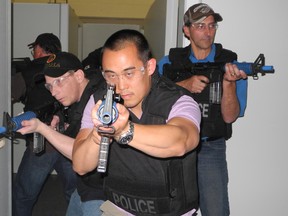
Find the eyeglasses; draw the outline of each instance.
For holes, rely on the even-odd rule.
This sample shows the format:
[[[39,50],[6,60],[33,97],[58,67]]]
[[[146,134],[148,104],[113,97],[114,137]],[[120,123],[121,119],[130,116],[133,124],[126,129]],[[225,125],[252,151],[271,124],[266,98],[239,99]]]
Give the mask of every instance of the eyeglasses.
[[[39,48],[39,45],[34,45],[30,48],[32,48],[31,53],[32,56],[34,57],[35,54]]]
[[[194,23],[190,25],[192,26],[192,27],[199,31],[203,31],[207,28],[210,30],[216,30],[218,28],[218,24],[216,23],[211,23],[207,25],[208,24],[202,23]]]
[[[111,84],[115,84],[119,82],[120,76],[122,80],[131,81],[139,76],[144,74],[145,68],[143,65],[142,67],[138,68],[134,67],[126,69],[119,75],[118,76],[115,72],[107,70],[108,71],[102,71],[102,74],[106,81]],[[138,70],[138,72],[140,71],[142,73],[137,73]]]
[[[55,79],[52,83],[45,83],[46,90],[47,88],[50,91],[52,91],[54,86],[60,87],[60,88],[64,86],[64,81],[74,73],[74,71],[69,71],[69,74],[65,76]]]

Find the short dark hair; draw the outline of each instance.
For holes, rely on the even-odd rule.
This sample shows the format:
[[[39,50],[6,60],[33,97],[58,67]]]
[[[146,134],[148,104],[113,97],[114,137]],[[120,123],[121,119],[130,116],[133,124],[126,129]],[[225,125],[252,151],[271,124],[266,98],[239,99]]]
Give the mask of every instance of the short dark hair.
[[[50,53],[55,54],[61,51],[62,50],[61,43],[58,37],[52,33],[43,33],[39,35],[38,36],[34,42],[29,44],[28,45],[28,46],[30,49],[36,47],[34,46],[39,45],[46,53]]]
[[[147,40],[143,34],[136,30],[128,29],[124,29],[116,32],[111,35],[106,41],[103,47],[102,52],[106,49],[117,51],[122,49],[126,47],[128,43],[132,43],[135,45],[138,52],[138,57],[144,64],[153,57]]]

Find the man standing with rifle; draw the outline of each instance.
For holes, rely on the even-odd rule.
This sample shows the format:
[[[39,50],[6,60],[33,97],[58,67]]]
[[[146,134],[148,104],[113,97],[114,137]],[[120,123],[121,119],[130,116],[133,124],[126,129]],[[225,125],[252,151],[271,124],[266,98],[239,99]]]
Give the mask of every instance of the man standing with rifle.
[[[196,154],[194,150],[198,144],[201,114],[198,104],[194,101],[189,92],[164,77],[159,78],[156,65],[156,59],[152,57],[148,41],[138,30],[124,29],[113,33],[105,42],[102,53],[102,73],[108,84],[115,85],[115,93],[120,95],[123,103],[115,103],[118,111],[118,118],[110,125],[115,131],[104,135],[110,137],[109,152],[109,160],[107,164],[107,170],[104,180],[104,189],[108,200],[100,207],[105,215],[155,215],[159,216],[194,215],[198,208],[198,195],[196,175]],[[88,102],[83,115],[81,127],[75,141],[72,155],[73,167],[76,172],[84,176],[101,165],[101,150],[103,134],[99,127],[107,125],[103,118],[101,106],[103,102],[91,98]],[[107,131],[104,126],[103,132]]]
[[[246,107],[247,87],[246,74],[235,65],[230,63],[237,60],[237,54],[229,50],[224,49],[221,44],[214,43],[218,22],[222,21],[221,15],[214,12],[212,8],[203,3],[192,5],[185,13],[183,31],[185,35],[190,41],[190,45],[184,48],[174,48],[170,50],[169,56],[165,56],[158,64],[160,73],[171,79],[179,85],[189,90],[194,95],[194,99],[199,103],[202,112],[201,135],[201,140],[198,149],[198,165],[197,165],[199,193],[200,208],[202,216],[226,216],[230,214],[229,208],[228,191],[228,172],[226,158],[226,141],[232,136],[232,124],[239,116],[243,116]],[[217,77],[216,80],[212,80],[210,75],[215,71],[207,69],[204,74],[196,75],[197,71],[186,78],[182,73],[191,73],[192,63],[197,63],[202,62],[227,62],[224,70],[221,76]]]

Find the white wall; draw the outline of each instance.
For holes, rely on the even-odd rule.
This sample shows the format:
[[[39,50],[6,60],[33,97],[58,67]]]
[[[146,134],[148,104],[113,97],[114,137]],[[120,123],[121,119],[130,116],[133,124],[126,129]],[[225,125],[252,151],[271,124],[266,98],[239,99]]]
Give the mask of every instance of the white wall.
[[[135,25],[117,24],[104,24],[86,23],[88,24],[83,24],[82,41],[82,60],[87,57],[89,53],[102,46],[103,46],[108,37],[115,32],[122,29],[130,29],[141,30],[139,25]]]
[[[63,51],[68,51],[74,53],[76,56],[78,53],[78,30],[81,26],[81,22],[69,5],[65,4],[27,3],[12,3],[13,11],[13,57],[32,57],[30,51],[27,46],[27,44],[32,43],[40,33],[50,32],[58,36],[61,42]]]
[[[177,33],[176,35],[177,29],[178,1],[172,0],[156,0],[151,7],[146,17],[144,28],[144,33],[148,41],[152,51],[154,57],[158,60],[162,58],[164,54],[169,52],[170,47],[175,47],[177,40]]]
[[[287,97],[288,87],[287,64],[288,34],[287,25],[288,15],[287,10],[288,6],[288,2],[279,0],[269,1],[253,0],[255,1],[244,0],[240,1],[236,0],[219,0],[215,1],[211,0],[204,1],[209,4],[215,11],[220,13],[224,20],[219,23],[219,28],[217,33],[216,42],[221,42],[225,47],[237,52],[239,61],[253,62],[260,53],[264,53],[266,58],[266,65],[273,65],[275,69],[275,74],[262,77],[257,81],[249,80],[248,104],[245,116],[237,121],[234,125],[233,136],[228,142],[227,157],[228,162],[230,179],[229,188],[231,215],[236,216],[240,216],[244,215],[251,216],[259,215],[264,216],[277,216],[288,215],[287,205],[288,197],[288,168],[287,170],[288,159],[287,155],[288,149],[287,137],[288,107]]]
[[[152,53],[155,58],[159,59],[163,56],[165,49],[166,34],[166,30],[167,22],[166,24],[167,9],[167,5],[168,5],[166,0],[156,0],[151,7],[147,14],[147,15],[144,26],[145,31],[144,33],[149,43]],[[173,44],[170,45],[173,46]]]
[[[61,28],[61,34],[60,32],[61,37],[65,35],[66,36],[62,38],[68,38],[67,50],[72,53],[76,55],[79,59],[83,58],[79,54],[82,49],[80,42],[82,39],[79,34],[79,31],[82,30],[82,23],[75,13],[75,11],[69,6],[65,4],[60,4],[61,6],[61,21],[62,19]],[[66,13],[63,12],[66,11]]]
[[[113,33],[118,30],[126,28],[138,30],[144,33],[150,44],[154,56],[159,59],[163,56],[165,51],[168,52],[170,47],[176,46],[177,35],[170,32],[176,32],[177,26],[177,13],[178,1],[172,0],[158,0],[154,2],[154,3],[148,13],[143,27],[138,25],[112,24],[99,24],[87,23],[83,24],[82,40],[82,44],[83,50],[82,55],[83,59],[88,56],[89,53],[102,46],[108,37]]]
[[[178,20],[178,24],[177,41],[177,46],[180,47],[184,47],[190,44],[190,41],[185,38],[183,34],[182,27],[183,29],[183,20],[184,14],[190,6],[191,6],[200,2],[203,2],[200,0],[178,0],[179,2],[179,7]]]
[[[60,19],[59,15],[60,13],[60,9],[59,4],[50,4],[47,8],[47,4],[18,3],[15,3],[12,5],[13,9],[13,45],[12,43],[13,51],[13,57],[28,57],[32,58],[30,51],[27,46],[28,44],[33,42],[39,34],[46,32],[51,32],[60,37]],[[68,48],[67,47],[68,42],[60,41],[64,44],[64,48]]]
[[[11,107],[10,106],[11,91],[10,90],[11,86],[11,82],[8,81],[11,79],[11,51],[10,47],[11,41],[11,5],[10,1],[6,0],[2,0],[0,3],[0,48],[1,52],[0,53],[0,77],[1,75],[0,84],[0,116],[1,127],[3,119],[2,115],[4,111],[10,111]],[[4,147],[1,142],[0,153],[0,216],[10,216],[12,208],[11,207],[11,199],[12,195],[11,190],[12,186],[11,167],[11,142],[7,139],[0,139],[5,143]]]

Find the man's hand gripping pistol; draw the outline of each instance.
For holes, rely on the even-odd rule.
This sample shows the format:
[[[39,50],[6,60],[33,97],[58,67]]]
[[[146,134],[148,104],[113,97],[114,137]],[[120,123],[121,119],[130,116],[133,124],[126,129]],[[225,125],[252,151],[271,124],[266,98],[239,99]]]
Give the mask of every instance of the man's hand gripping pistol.
[[[109,152],[109,145],[111,137],[115,132],[115,128],[110,124],[112,124],[117,120],[118,116],[118,111],[116,107],[116,101],[118,102],[120,101],[120,97],[119,95],[114,93],[115,86],[113,85],[107,84],[107,92],[105,96],[104,94],[104,99],[97,112],[98,118],[102,124],[98,125],[97,127],[97,131],[101,136],[100,148],[98,164],[97,171],[100,172],[105,173],[107,168],[107,164]]]

